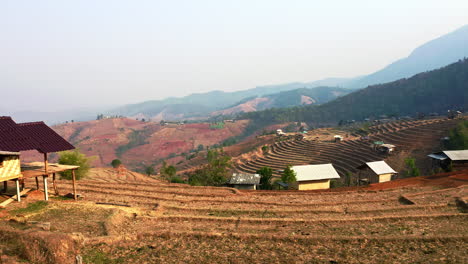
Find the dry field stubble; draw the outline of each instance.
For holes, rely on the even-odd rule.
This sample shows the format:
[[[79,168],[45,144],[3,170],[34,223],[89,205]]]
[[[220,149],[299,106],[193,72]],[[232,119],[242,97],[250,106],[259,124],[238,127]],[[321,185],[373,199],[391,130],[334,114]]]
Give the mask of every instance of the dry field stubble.
[[[79,193],[85,197],[82,201],[54,201],[38,211],[24,212],[19,215],[10,209],[10,215],[21,223],[27,220],[51,222],[51,231],[46,234],[67,235],[74,243],[73,254],[66,255],[71,259],[75,253],[83,255],[86,263],[467,263],[468,216],[455,200],[468,196],[466,184],[468,173],[462,172],[455,178],[449,174],[438,177],[401,180],[396,184],[386,184],[390,189],[377,186],[324,192],[297,192],[291,191],[241,192],[228,188],[198,187],[160,182],[149,178],[136,181],[110,178],[83,180],[79,182]],[[71,191],[69,182],[59,181],[59,189],[63,192]],[[96,205],[95,202],[120,204],[129,206]],[[401,202],[402,196],[414,203],[410,205]],[[15,232],[33,232],[27,230]],[[29,258],[23,254],[20,258]]]

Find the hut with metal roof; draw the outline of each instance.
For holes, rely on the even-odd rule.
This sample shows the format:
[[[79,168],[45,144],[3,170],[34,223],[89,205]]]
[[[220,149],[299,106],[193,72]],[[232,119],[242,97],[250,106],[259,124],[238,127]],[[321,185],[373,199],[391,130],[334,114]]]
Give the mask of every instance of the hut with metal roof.
[[[39,166],[29,167],[21,171],[19,178],[35,178],[37,189],[39,189],[39,177],[43,177],[44,193],[44,198],[48,201],[48,192],[47,188],[48,182],[48,177],[52,174],[54,188],[56,191],[56,182],[55,184],[56,173],[71,169],[74,177],[74,172],[79,166],[68,166],[55,164],[51,167],[48,161],[48,154],[54,152],[70,150],[75,148],[68,142],[43,122],[15,123],[11,117],[5,116],[0,116],[0,150],[8,152],[17,153],[21,151],[36,150],[44,156],[43,166]],[[76,199],[76,183],[73,176],[73,187]],[[19,163],[19,153],[17,159]],[[9,177],[13,177],[12,173]]]
[[[261,178],[259,174],[238,173],[233,173],[232,177],[231,177],[227,183],[228,186],[238,189],[252,190],[256,190],[258,185],[260,184],[260,178]]]
[[[330,189],[330,183],[331,179],[339,179],[340,177],[336,170],[334,168],[332,164],[319,164],[317,165],[306,165],[292,166],[292,170],[296,173],[297,187],[298,190],[307,190],[326,189]]]
[[[390,167],[385,161],[376,161],[372,162],[367,162],[358,167],[359,171],[358,176],[358,184],[362,183],[378,183],[385,182],[393,180],[397,177],[397,172]]]
[[[468,167],[468,150],[449,150],[433,153],[428,155],[432,160],[432,165],[433,169],[437,168],[441,168],[445,170],[452,169],[459,169]]]

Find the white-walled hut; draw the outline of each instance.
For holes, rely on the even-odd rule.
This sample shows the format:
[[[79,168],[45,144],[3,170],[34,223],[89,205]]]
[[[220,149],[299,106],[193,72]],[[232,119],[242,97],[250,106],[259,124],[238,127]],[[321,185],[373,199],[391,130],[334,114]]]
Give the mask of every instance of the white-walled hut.
[[[44,155],[44,160],[39,167],[37,165],[26,167],[21,164],[21,170],[18,179],[31,178],[35,178],[37,189],[39,189],[39,177],[43,177],[44,195],[45,200],[48,200],[48,177],[52,176],[54,188],[57,191],[55,179],[57,173],[68,170],[72,170],[73,180],[73,187],[76,200],[76,190],[75,175],[74,171],[79,167],[55,164],[49,164],[48,158],[48,154],[56,152],[74,149],[74,146],[68,142],[43,122],[16,123],[9,116],[0,116],[0,150],[12,153],[19,153],[21,151],[35,150]],[[14,158],[15,162],[15,174],[17,171],[17,165],[20,163],[19,154]],[[17,189],[19,189],[18,184],[17,180]]]
[[[339,179],[340,177],[336,170],[334,168],[332,164],[319,164],[317,165],[305,165],[293,166],[292,170],[296,173],[297,187],[298,190],[306,190],[329,189],[330,187],[330,183],[331,179]]]
[[[258,185],[260,184],[260,178],[261,178],[259,174],[239,173],[233,173],[233,174],[227,183],[228,186],[238,189],[251,190],[256,190]]]
[[[448,150],[446,151],[438,152],[427,155],[432,159],[432,165],[433,169],[438,167],[446,170],[450,168],[455,169],[468,168],[468,150]]]
[[[367,162],[358,167],[359,171],[360,170],[358,174],[359,182],[374,183],[380,183],[390,181],[395,179],[398,173],[390,167],[385,161],[375,161],[373,162]]]

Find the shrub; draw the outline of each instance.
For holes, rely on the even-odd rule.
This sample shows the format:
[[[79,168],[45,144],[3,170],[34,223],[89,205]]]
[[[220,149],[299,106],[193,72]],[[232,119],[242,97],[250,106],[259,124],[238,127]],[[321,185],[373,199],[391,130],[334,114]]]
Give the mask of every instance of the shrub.
[[[81,153],[77,150],[70,151],[64,151],[59,153],[59,157],[58,162],[59,164],[68,165],[74,165],[79,167],[75,172],[76,179],[78,180],[86,176],[90,168],[90,163],[93,157],[87,157],[85,154]],[[70,171],[60,172],[61,177],[68,179],[72,179],[72,172]]]
[[[148,176],[152,176],[151,175],[155,174],[155,170],[154,170],[153,166],[149,166],[147,167],[146,167],[145,172]]]
[[[116,159],[112,160],[111,164],[113,168],[115,168],[119,167],[122,163],[119,159]]]

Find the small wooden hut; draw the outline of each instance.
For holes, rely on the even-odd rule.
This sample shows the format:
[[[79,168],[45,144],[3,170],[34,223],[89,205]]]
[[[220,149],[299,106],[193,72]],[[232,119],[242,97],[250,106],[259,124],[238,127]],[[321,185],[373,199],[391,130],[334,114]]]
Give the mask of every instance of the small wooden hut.
[[[380,183],[390,181],[395,179],[397,172],[392,169],[385,161],[376,161],[372,162],[367,162],[356,168],[360,170],[358,174],[358,179],[360,185],[361,182],[366,183]]]
[[[453,169],[457,170],[458,169],[464,169],[468,168],[468,150],[448,150],[446,151],[438,152],[427,155],[432,159],[432,169],[440,168],[446,170]]]
[[[238,173],[233,173],[232,177],[231,177],[227,183],[228,186],[238,189],[252,190],[256,190],[258,185],[260,184],[260,175],[258,174]]]
[[[74,149],[74,146],[68,142],[43,122],[16,123],[9,116],[0,116],[0,149],[11,153],[30,150],[36,150],[44,156],[43,166],[28,167],[30,168],[21,171],[18,178],[22,179],[32,177],[36,179],[36,185],[39,190],[39,177],[43,177],[44,193],[44,198],[48,201],[48,177],[52,175],[54,187],[56,187],[55,180],[57,172],[68,170],[72,170],[73,180],[73,187],[76,200],[76,185],[74,172],[79,166],[74,166],[56,165],[54,169],[49,169],[48,153],[50,153]],[[17,160],[15,164],[19,164],[19,153],[16,158],[9,159]],[[21,198],[18,195],[18,200]]]
[[[332,164],[319,164],[317,165],[307,165],[293,166],[292,170],[296,173],[297,187],[298,190],[307,190],[326,189],[330,189],[330,179],[339,179],[340,177],[336,170],[334,168]]]

